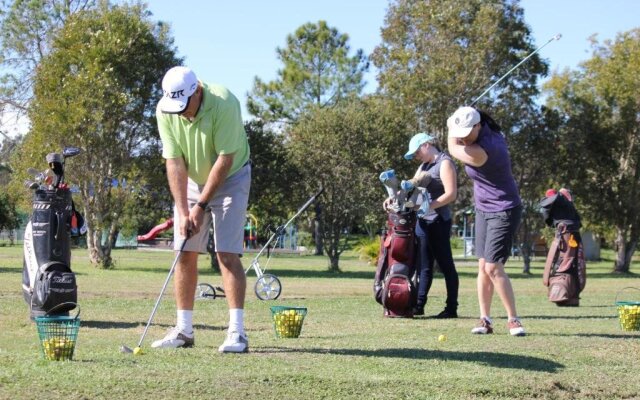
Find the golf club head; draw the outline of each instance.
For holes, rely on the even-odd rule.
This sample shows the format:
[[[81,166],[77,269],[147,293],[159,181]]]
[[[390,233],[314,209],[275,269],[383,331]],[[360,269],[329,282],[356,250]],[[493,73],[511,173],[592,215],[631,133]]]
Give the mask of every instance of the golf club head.
[[[58,153],[50,153],[46,156],[46,160],[48,164],[53,171],[55,175],[63,175],[63,167],[64,159],[62,155]]]
[[[65,147],[63,150],[63,158],[67,158],[75,156],[79,154],[83,151],[81,148],[77,147],[69,146],[70,147]]]
[[[39,186],[40,186],[38,182],[36,182],[29,180],[25,180],[24,185],[27,188],[31,190],[35,190],[39,188]]]
[[[38,170],[32,167],[31,167],[26,170],[27,174],[34,177],[34,178],[41,174],[41,171]]]
[[[119,349],[120,352],[123,353],[133,353],[133,350],[129,347],[123,344],[122,344]]]

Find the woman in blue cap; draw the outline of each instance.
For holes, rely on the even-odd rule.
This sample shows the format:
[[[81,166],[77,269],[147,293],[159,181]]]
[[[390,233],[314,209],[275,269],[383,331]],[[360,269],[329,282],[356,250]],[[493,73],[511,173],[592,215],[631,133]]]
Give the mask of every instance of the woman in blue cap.
[[[449,155],[441,151],[435,144],[435,138],[431,135],[424,133],[418,133],[411,138],[408,151],[405,155],[405,159],[410,160],[415,158],[421,162],[415,176],[427,172],[431,178],[426,188],[430,199],[428,211],[420,216],[416,225],[416,235],[418,239],[418,248],[417,267],[419,279],[417,303],[414,315],[424,315],[424,308],[433,278],[434,261],[437,262],[444,276],[447,291],[446,306],[442,312],[433,317],[438,318],[457,318],[459,278],[456,270],[451,251],[450,238],[452,223],[452,214],[450,205],[457,197],[457,184],[455,164]]]

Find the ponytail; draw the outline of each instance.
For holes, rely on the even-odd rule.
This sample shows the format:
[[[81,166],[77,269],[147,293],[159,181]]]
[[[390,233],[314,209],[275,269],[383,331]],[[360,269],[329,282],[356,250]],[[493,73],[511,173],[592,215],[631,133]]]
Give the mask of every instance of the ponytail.
[[[479,109],[476,109],[480,115],[480,122],[482,123],[486,123],[489,127],[492,130],[496,132],[502,132],[501,128],[493,118],[487,113]]]

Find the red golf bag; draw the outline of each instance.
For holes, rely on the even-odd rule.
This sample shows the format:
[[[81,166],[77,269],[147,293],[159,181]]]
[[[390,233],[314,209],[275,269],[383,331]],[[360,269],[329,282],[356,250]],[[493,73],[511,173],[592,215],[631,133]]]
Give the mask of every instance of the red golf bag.
[[[415,243],[415,232],[416,214],[413,210],[408,212],[390,212],[388,216],[387,229],[382,232],[380,249],[374,284],[374,297],[384,308],[384,317],[399,317],[412,318],[417,298],[417,291],[413,279],[415,272],[415,263],[417,247]]]

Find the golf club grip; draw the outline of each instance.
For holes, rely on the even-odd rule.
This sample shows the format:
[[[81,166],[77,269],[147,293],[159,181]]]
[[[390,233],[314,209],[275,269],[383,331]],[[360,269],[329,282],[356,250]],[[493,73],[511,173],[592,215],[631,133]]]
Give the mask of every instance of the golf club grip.
[[[298,211],[296,214],[296,216],[300,214],[306,210],[317,198],[319,196],[323,193],[324,189],[325,188],[321,186],[317,193],[312,196]]]

